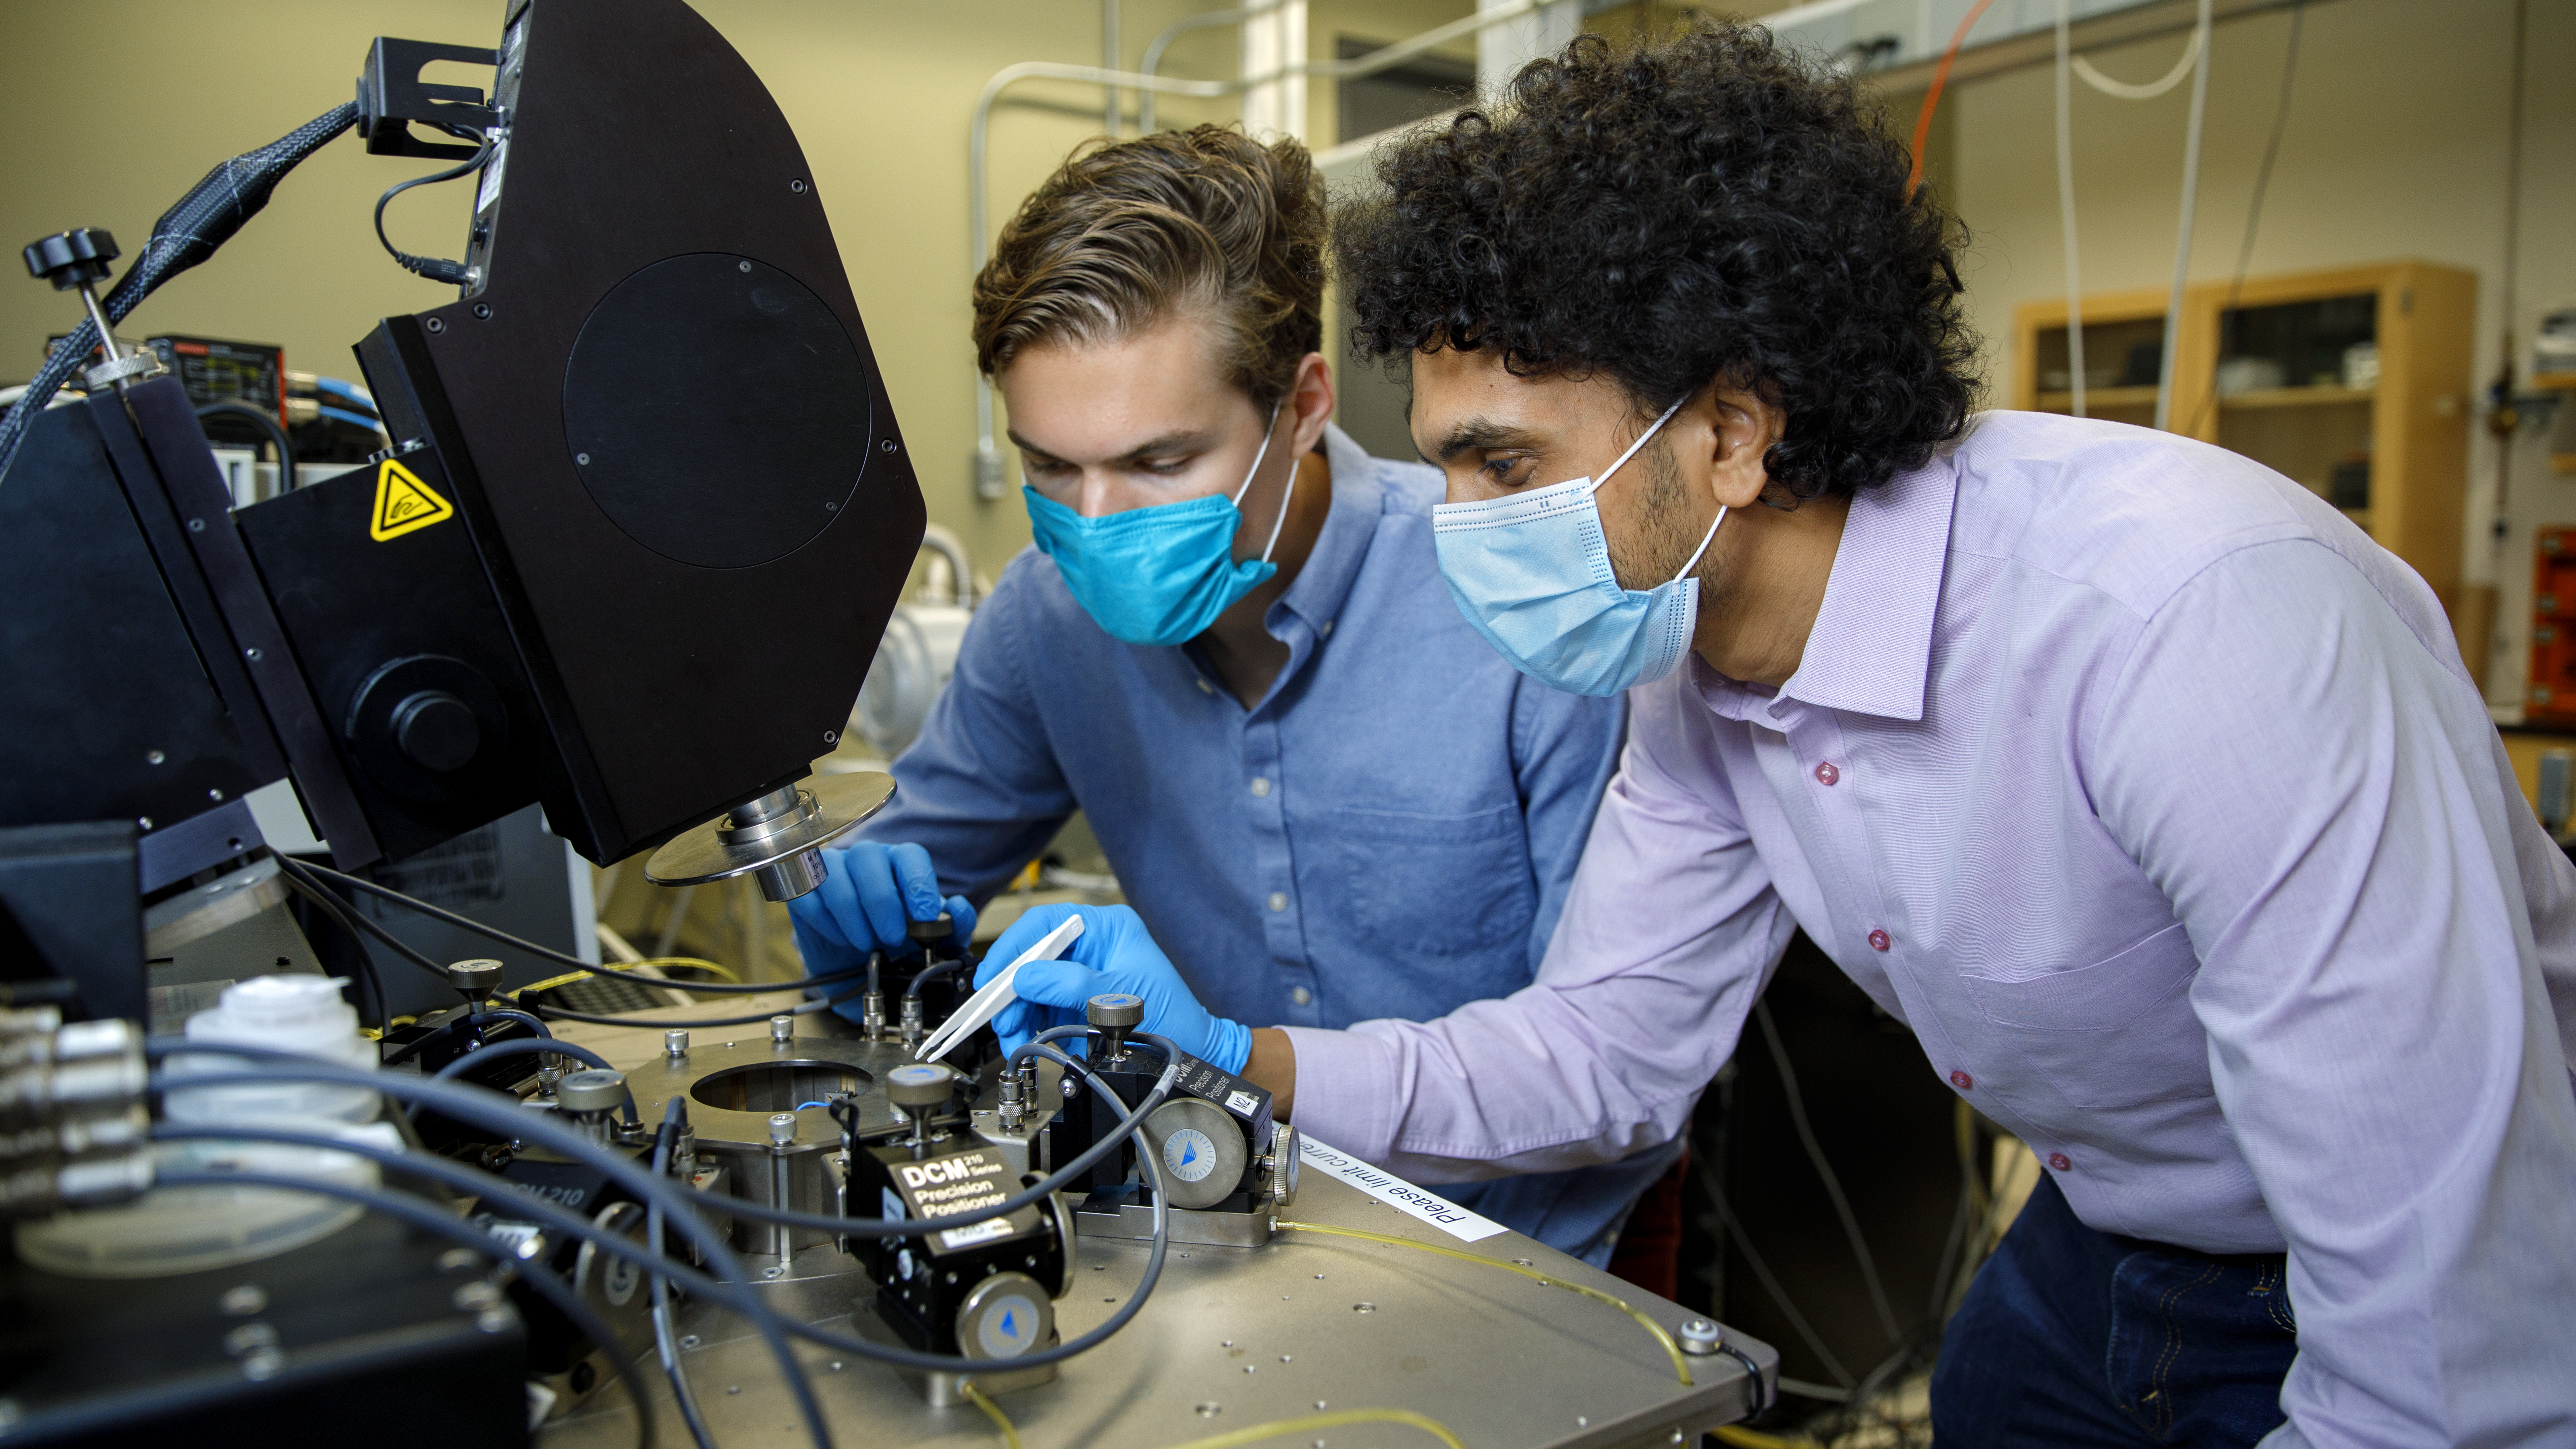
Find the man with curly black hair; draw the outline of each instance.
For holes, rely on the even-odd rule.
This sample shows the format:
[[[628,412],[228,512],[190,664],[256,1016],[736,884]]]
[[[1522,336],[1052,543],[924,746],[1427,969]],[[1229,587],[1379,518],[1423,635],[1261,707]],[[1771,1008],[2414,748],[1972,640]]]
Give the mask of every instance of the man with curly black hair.
[[[1520,73],[1502,102],[1398,141],[1379,163],[1385,194],[1343,217],[1337,247],[1361,342],[1410,364],[1414,440],[1449,480],[1435,523],[1441,572],[1475,630],[1526,673],[1575,693],[1629,692],[1632,734],[1537,980],[1438,1020],[1252,1032],[1248,1069],[1308,1133],[1435,1182],[1617,1156],[1678,1133],[1796,927],[1903,1022],[1961,1097],[2033,1146],[2048,1172],[1950,1324],[1931,1394],[1936,1438],[1955,1445],[2576,1444],[2576,872],[2534,821],[2430,589],[2309,490],[2231,452],[2135,427],[2016,413],[1975,415],[1951,219],[1909,183],[1907,158],[1847,79],[1777,47],[1761,29],[1714,25],[1625,53],[1589,37]],[[1067,1010],[1101,989],[1158,991],[1169,973],[1149,944],[1099,948],[1017,984],[1021,996]],[[1207,1014],[1168,992],[1155,1021],[1194,1040]]]

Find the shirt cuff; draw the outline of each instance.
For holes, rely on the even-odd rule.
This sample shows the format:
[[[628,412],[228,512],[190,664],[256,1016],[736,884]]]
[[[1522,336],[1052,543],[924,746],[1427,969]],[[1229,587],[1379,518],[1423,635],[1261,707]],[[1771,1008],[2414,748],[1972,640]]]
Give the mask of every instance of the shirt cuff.
[[[1391,1042],[1353,1032],[1284,1026],[1294,1052],[1297,1078],[1292,1119],[1302,1136],[1315,1138],[1367,1162],[1381,1162],[1391,1154],[1401,1119],[1397,1089],[1397,1050]]]

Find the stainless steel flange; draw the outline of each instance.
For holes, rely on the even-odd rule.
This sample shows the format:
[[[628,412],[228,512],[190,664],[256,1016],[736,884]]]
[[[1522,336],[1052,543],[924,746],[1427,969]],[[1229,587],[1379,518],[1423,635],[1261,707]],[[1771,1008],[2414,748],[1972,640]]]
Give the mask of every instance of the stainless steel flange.
[[[768,901],[788,901],[817,889],[827,873],[820,850],[879,812],[895,793],[892,777],[871,771],[812,777],[798,785],[770,792],[737,806],[727,815],[678,835],[658,849],[644,866],[647,880],[663,886],[686,886],[753,874]]]

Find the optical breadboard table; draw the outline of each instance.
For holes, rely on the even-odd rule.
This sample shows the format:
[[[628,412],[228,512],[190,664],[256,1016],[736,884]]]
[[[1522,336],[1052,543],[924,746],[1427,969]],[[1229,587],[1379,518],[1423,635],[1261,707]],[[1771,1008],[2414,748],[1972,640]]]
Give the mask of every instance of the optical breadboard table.
[[[1686,1357],[1692,1384],[1681,1384],[1671,1354],[1636,1320],[1602,1302],[1501,1269],[1381,1243],[1284,1228],[1258,1249],[1174,1243],[1151,1299],[1126,1329],[1061,1368],[1055,1381],[997,1394],[1025,1449],[1155,1449],[1322,1412],[1399,1408],[1440,1421],[1469,1449],[1689,1444],[1708,1429],[1744,1418],[1751,1386],[1743,1366],[1727,1355]],[[679,1312],[684,1367],[715,1439],[729,1449],[804,1446],[807,1436],[769,1348],[737,1313],[694,1301]],[[1674,1335],[1693,1313],[1508,1230],[1470,1242],[1335,1175],[1310,1151],[1296,1200],[1280,1220],[1365,1231],[1517,1265],[1622,1299]],[[839,1442],[1000,1449],[999,1429],[971,1403],[932,1409],[894,1369],[802,1342],[795,1344]],[[785,1316],[842,1330],[873,1290],[852,1259],[826,1243],[801,1252],[782,1277],[760,1286]],[[1102,1322],[1136,1289],[1150,1244],[1083,1236],[1073,1289],[1056,1304],[1059,1334],[1068,1339]],[[609,1387],[540,1433],[541,1449],[625,1449],[636,1441],[624,1391]],[[1424,1431],[1398,1423],[1368,1423],[1302,1431],[1275,1441],[1299,1449],[1320,1440],[1332,1449],[1436,1446]],[[686,1434],[648,1345],[640,1365],[666,1444]],[[1769,1346],[1728,1335],[1773,1375],[1778,1356]]]

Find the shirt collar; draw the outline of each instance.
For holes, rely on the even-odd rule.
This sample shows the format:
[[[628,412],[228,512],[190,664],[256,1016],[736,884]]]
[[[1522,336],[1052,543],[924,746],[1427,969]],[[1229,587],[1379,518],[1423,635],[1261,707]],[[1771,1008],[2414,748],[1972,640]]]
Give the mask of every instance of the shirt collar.
[[[1831,709],[1911,721],[1923,718],[1930,648],[1944,570],[1957,484],[1955,462],[1947,455],[1854,496],[1818,614],[1803,651],[1800,667],[1778,694]]]
[[[1375,461],[1340,427],[1328,424],[1321,441],[1330,473],[1331,500],[1328,515],[1296,579],[1273,606],[1267,624],[1274,635],[1283,638],[1279,610],[1290,611],[1320,635],[1343,608],[1375,533],[1383,508],[1384,486]]]

